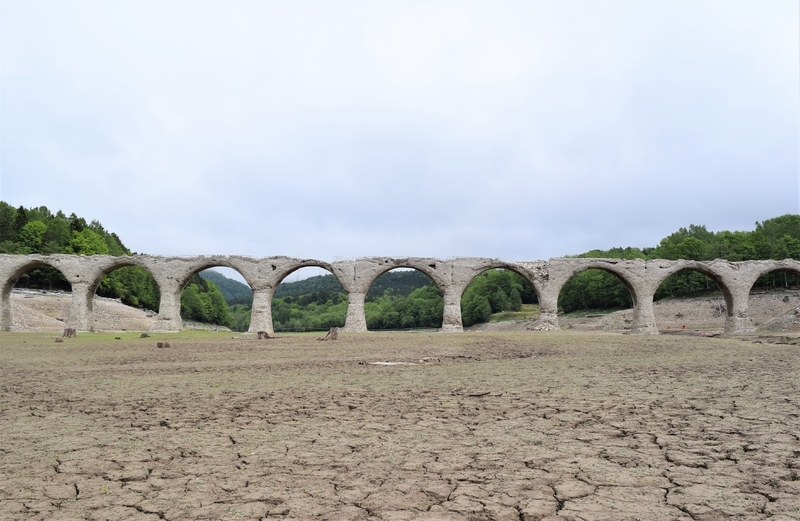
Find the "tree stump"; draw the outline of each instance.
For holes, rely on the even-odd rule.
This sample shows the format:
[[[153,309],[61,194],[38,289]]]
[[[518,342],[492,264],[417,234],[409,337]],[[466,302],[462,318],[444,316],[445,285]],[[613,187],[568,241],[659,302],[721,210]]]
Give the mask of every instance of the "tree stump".
[[[339,328],[337,327],[334,327],[330,328],[327,334],[324,338],[319,338],[317,339],[321,341],[334,340],[338,340],[338,332]]]

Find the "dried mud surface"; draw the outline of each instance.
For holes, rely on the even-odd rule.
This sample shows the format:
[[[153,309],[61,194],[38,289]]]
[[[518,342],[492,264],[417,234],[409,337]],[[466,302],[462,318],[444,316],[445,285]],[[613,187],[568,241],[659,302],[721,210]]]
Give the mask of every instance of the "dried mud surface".
[[[231,339],[230,334],[128,335],[83,335],[57,343],[43,333],[0,334],[0,519],[173,520],[193,519],[482,520],[800,520],[800,348],[789,339],[776,344],[737,339],[663,336],[643,337],[594,332],[341,335],[339,342],[317,342],[311,334],[269,340]],[[374,361],[410,362],[414,365],[372,365]],[[155,342],[169,340],[172,348],[156,349]]]

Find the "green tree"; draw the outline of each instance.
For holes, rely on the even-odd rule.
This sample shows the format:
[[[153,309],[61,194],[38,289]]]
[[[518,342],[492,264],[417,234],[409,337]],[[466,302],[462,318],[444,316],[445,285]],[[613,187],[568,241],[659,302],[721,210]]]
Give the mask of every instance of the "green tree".
[[[693,236],[688,236],[676,246],[675,251],[677,255],[677,258],[692,260],[703,260],[706,255],[706,244],[699,239]]]
[[[47,230],[47,226],[42,221],[30,221],[24,225],[19,234],[19,240],[25,248],[28,253],[40,253],[41,251],[43,238]]]
[[[488,298],[482,295],[479,295],[469,301],[462,313],[462,319],[464,326],[468,327],[475,324],[487,322],[491,318],[492,308]]]
[[[66,249],[67,253],[73,253],[83,255],[109,254],[108,246],[103,237],[89,228],[85,228],[80,231],[73,231],[70,241]]]
[[[15,232],[14,233],[16,237],[21,230],[29,220],[28,213],[24,207],[21,206],[16,209],[16,215],[14,221]]]
[[[184,318],[201,322],[220,325],[228,327],[231,325],[231,317],[229,308],[222,294],[213,282],[205,280],[198,275],[194,275],[183,292],[181,298],[181,314]]]
[[[513,288],[509,296],[509,311],[520,311],[522,308],[522,299],[519,291],[515,288]]]
[[[15,227],[16,209],[4,201],[0,201],[0,242],[13,241],[16,239]]]
[[[772,258],[779,260],[791,258],[796,260],[800,259],[800,240],[797,239],[788,235],[785,235],[777,240],[772,248]]]

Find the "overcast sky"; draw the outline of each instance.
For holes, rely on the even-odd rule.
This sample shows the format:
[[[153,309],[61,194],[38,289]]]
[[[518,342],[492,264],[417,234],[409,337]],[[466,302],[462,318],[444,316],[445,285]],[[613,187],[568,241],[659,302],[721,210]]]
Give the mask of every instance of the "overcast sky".
[[[0,197],[14,206],[45,206],[99,221],[136,252],[157,254],[205,254],[284,255],[325,259],[362,256],[483,256],[532,261],[616,246],[651,246],[683,225],[706,224],[710,230],[753,229],[755,222],[798,211],[799,12],[797,0],[741,1],[463,1],[377,2],[26,1],[0,1]]]

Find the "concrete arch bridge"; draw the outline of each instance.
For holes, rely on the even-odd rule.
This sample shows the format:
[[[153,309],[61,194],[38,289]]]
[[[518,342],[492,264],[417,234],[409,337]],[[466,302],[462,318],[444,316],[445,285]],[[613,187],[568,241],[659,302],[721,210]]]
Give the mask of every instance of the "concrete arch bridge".
[[[280,256],[259,258],[240,256],[154,256],[150,255],[116,256],[101,255],[87,256],[59,254],[49,255],[16,255],[0,254],[0,330],[9,331],[12,324],[11,291],[20,276],[37,267],[50,266],[60,271],[72,286],[72,299],[67,325],[81,331],[93,331],[93,297],[101,281],[114,270],[128,266],[138,266],[148,271],[158,284],[161,295],[157,331],[180,331],[182,327],[180,312],[181,293],[194,275],[208,268],[229,267],[240,273],[254,291],[250,332],[265,331],[273,333],[271,305],[275,290],[285,277],[302,267],[319,267],[329,271],[338,279],[349,296],[345,331],[362,332],[367,330],[364,308],[366,294],[373,282],[382,274],[396,268],[414,268],[428,275],[442,292],[444,300],[443,331],[456,332],[463,331],[460,302],[462,294],[474,277],[487,270],[501,268],[514,271],[531,283],[538,297],[540,308],[537,330],[558,330],[557,304],[559,293],[568,279],[587,269],[600,269],[616,275],[629,289],[633,302],[632,333],[657,334],[653,305],[654,294],[667,277],[681,270],[697,271],[710,277],[719,287],[726,302],[725,333],[752,332],[753,326],[748,314],[749,294],[758,277],[773,271],[787,271],[800,274],[800,262],[791,259],[735,262],[724,261],[587,259],[583,258],[555,258],[548,261],[509,262],[498,259],[468,257],[447,259],[421,258],[368,257],[333,262]]]

